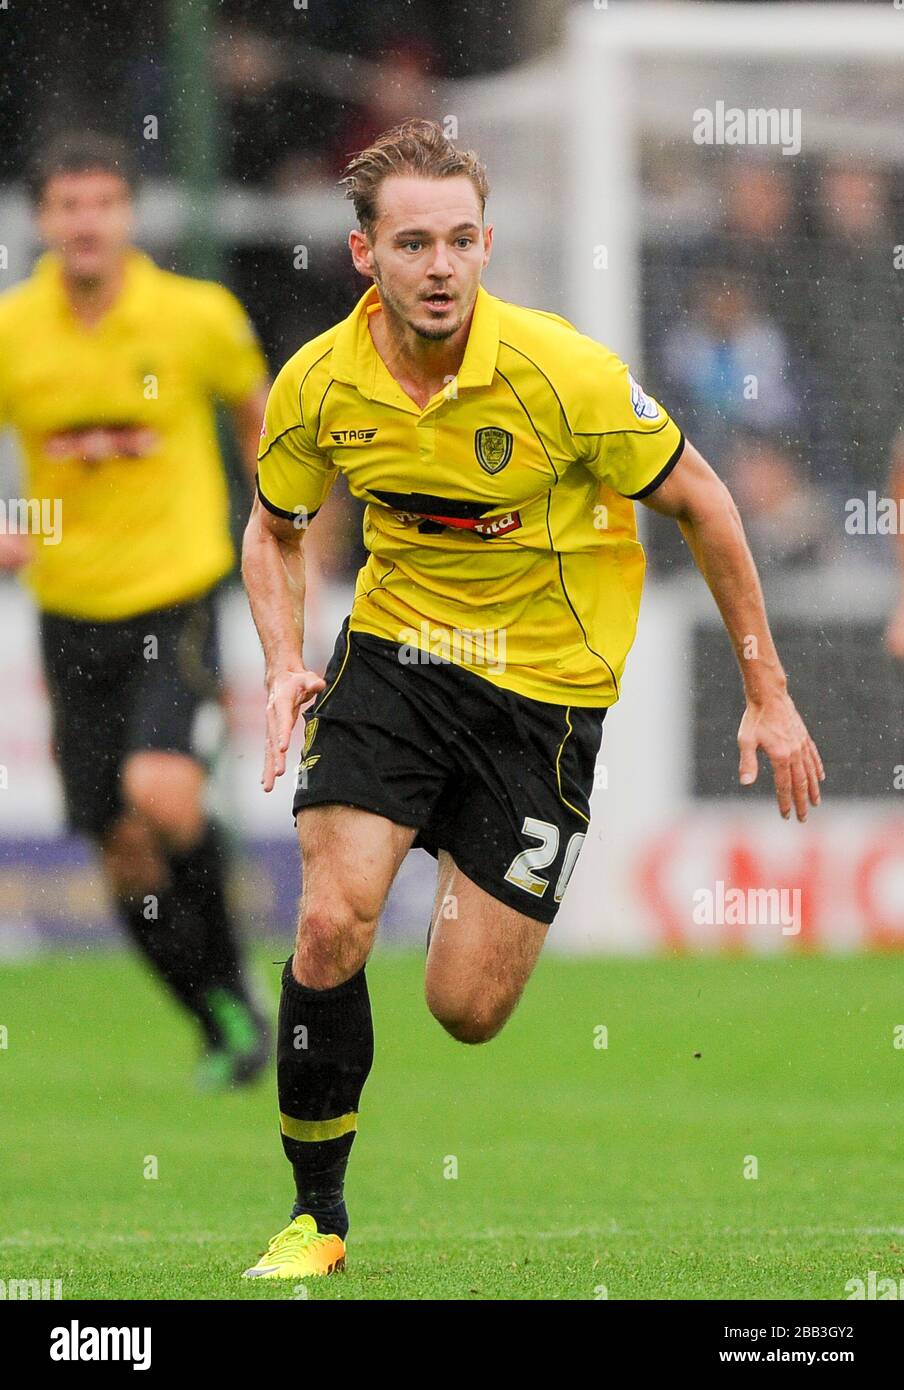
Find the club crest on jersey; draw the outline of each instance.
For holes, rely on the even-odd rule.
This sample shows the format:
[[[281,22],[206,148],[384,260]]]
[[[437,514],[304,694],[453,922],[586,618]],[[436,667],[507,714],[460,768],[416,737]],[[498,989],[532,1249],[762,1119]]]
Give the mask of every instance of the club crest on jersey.
[[[301,759],[298,768],[299,774],[304,774],[320,760],[320,754],[310,755],[310,750],[316,734],[320,718],[315,716],[305,721],[304,742]]]
[[[511,458],[514,438],[510,432],[498,427],[483,427],[475,431],[475,452],[481,467],[490,474],[496,474],[504,468]]]
[[[637,381],[629,373],[629,380],[631,388],[631,401],[634,412],[640,419],[649,419],[654,420],[658,418],[660,413],[658,405],[651,397],[647,396]]]

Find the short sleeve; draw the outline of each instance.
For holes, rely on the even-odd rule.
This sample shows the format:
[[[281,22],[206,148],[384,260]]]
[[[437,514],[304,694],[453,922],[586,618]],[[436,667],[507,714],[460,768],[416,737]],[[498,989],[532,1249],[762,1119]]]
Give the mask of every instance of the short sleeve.
[[[600,394],[599,431],[590,431],[581,436],[582,460],[594,476],[625,497],[637,500],[649,495],[663,482],[680,458],[685,442],[683,432],[657,401],[645,392],[631,374],[626,364],[607,352],[597,384]]]
[[[258,455],[258,495],[262,504],[275,515],[294,520],[300,515],[310,520],[325,500],[337,477],[337,470],[311,437],[304,419],[300,395],[298,370],[290,361],[277,376],[267,401]]]
[[[207,293],[206,313],[201,316],[204,330],[203,348],[207,385],[210,393],[229,405],[236,405],[249,398],[267,379],[268,369],[257,335],[246,312],[237,298],[222,285],[210,283],[204,286]]]

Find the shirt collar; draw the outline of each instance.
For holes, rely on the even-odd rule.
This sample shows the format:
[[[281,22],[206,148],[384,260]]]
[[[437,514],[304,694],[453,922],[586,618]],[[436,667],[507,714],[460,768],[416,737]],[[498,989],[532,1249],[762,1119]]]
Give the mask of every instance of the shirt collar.
[[[330,372],[335,379],[357,387],[364,396],[372,398],[375,392],[378,368],[381,360],[373,343],[368,323],[369,315],[380,307],[378,288],[373,283],[361,297],[352,312],[340,323],[334,343]],[[491,384],[495,371],[499,345],[499,301],[479,285],[462,365],[457,375],[458,388],[485,386]]]
[[[105,320],[111,315],[120,313],[131,306],[135,293],[145,281],[149,270],[156,269],[155,264],[148,255],[132,246],[125,252],[124,273],[119,294],[101,321]],[[58,252],[46,251],[38,258],[33,269],[33,276],[53,297],[59,306],[67,311],[71,311],[63,280],[62,263]]]

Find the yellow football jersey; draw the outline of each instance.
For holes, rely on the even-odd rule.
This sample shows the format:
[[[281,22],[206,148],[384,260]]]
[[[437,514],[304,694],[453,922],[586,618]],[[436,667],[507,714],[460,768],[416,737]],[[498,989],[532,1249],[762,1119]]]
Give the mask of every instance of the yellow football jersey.
[[[349,628],[402,643],[410,660],[423,651],[458,663],[503,687],[546,702],[608,707],[618,698],[620,677],[635,634],[645,563],[636,532],[633,500],[655,489],[681,455],[683,434],[659,404],[641,390],[621,360],[558,316],[507,304],[480,287],[460,373],[421,410],[394,379],[374,347],[368,319],[381,305],[373,285],[346,319],[300,349],[280,371],[269,397],[259,458],[258,488],[262,503],[277,515],[310,520],[342,471],[353,495],[366,501],[363,538],[370,555],[357,580]]]
[[[266,380],[266,364],[246,314],[234,296],[220,284],[189,279],[162,270],[140,251],[128,255],[123,287],[115,303],[94,327],[84,327],[71,311],[56,255],[42,256],[30,278],[0,296],[0,422],[18,432],[24,458],[23,496],[59,509],[59,542],[47,535],[33,537],[34,558],[24,575],[42,610],[85,619],[113,620],[191,598],[207,590],[231,568],[234,557],[229,531],[227,488],[216,437],[214,399],[238,404]]]

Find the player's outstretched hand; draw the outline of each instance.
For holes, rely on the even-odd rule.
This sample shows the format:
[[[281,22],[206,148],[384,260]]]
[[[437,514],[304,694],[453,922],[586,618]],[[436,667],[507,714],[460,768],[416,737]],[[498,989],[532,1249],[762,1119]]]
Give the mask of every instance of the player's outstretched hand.
[[[818,805],[820,800],[819,783],[825,776],[822,760],[789,694],[784,690],[757,701],[748,701],[739,729],[738,740],[740,751],[739,777],[742,785],[749,785],[756,781],[758,770],[757,749],[762,748],[772,764],[778,803],[783,818],[789,819],[793,802],[799,821],[806,821],[809,804]]]
[[[281,670],[268,681],[267,728],[265,757],[262,784],[265,791],[270,793],[276,781],[285,772],[286,756],[294,727],[299,715],[310,706],[318,693],[325,688],[325,681],[312,670]]]

